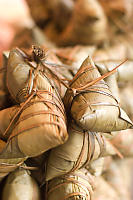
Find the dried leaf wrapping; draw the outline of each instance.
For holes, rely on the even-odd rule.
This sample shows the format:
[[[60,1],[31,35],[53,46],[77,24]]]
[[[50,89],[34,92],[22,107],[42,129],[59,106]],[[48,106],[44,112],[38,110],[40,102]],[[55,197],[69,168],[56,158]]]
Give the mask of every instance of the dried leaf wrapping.
[[[84,166],[90,166],[90,163],[94,160],[99,159],[97,158],[102,157],[110,155],[115,155],[116,153],[112,145],[99,133],[87,132],[88,131],[85,132],[74,124],[70,124],[68,128],[69,137],[66,143],[58,147],[51,150],[48,160],[47,168],[46,173],[46,180],[51,180],[51,179],[69,172],[74,171]]]
[[[43,73],[43,69],[39,71],[38,68],[34,68],[35,65],[31,66],[25,63],[23,53],[15,49],[11,51],[8,64],[7,77],[8,87],[10,92],[15,100],[19,102],[24,102],[21,105],[19,110],[15,117],[20,115],[18,120],[12,133],[9,140],[9,147],[11,142],[15,142],[19,147],[20,151],[26,156],[36,156],[46,151],[51,148],[63,143],[66,141],[68,136],[66,128],[66,121],[64,107],[60,96],[54,84],[52,79],[49,78],[49,73]],[[4,134],[6,135],[9,128],[12,122],[7,129]],[[10,73],[10,78],[8,77]],[[13,117],[12,123],[14,119]],[[13,86],[16,85],[16,87]]]
[[[17,169],[9,175],[5,183],[2,196],[2,200],[25,200],[23,199],[29,200],[34,199],[39,200],[41,199],[40,195],[39,188],[34,180],[30,175],[28,171],[24,169]]]
[[[65,105],[68,112],[70,112],[72,117],[83,129],[91,131],[102,132],[108,132],[125,129],[130,128],[132,128],[132,123],[126,114],[120,107],[117,100],[116,99],[112,94],[104,80],[99,80],[101,81],[96,82],[97,78],[100,78],[101,76],[98,70],[95,65],[91,62],[89,56],[83,63],[80,68],[79,70],[73,79],[70,85],[70,89],[68,89],[65,95],[64,100]]]
[[[12,49],[9,55],[7,71],[7,86],[10,93],[15,100],[21,102],[25,101],[24,95],[26,95],[26,91],[22,98],[21,100],[21,98],[17,100],[17,94],[18,96],[20,91],[21,92],[27,87],[28,83],[29,76],[30,72],[30,66],[26,63],[25,63],[23,55],[20,53],[18,49]]]
[[[4,139],[5,138],[10,135],[10,136],[7,142],[6,147],[0,156],[1,158],[5,155],[10,158],[11,156],[14,157],[25,157],[30,156],[28,157],[36,156],[46,151],[51,148],[63,143],[67,138],[67,134],[66,129],[64,126],[64,120],[62,112],[60,115],[56,112],[55,111],[54,115],[52,110],[48,111],[47,110],[47,105],[44,104],[49,96],[48,92],[44,93],[43,91],[43,94],[39,93],[39,96],[36,96],[24,107],[22,112],[20,112],[15,121],[15,123],[11,123],[13,118],[17,113],[20,109],[22,107],[17,107],[17,112],[16,111],[16,106],[14,110],[13,107],[1,111],[1,124],[3,125],[1,128],[1,135]],[[8,111],[14,111],[10,113],[12,114],[7,115],[7,119],[6,124],[2,122],[6,119],[4,118],[3,118]],[[52,112],[53,116],[53,122],[52,120],[51,114]],[[58,121],[57,122],[54,120],[58,119]],[[32,139],[32,144],[31,142]]]
[[[87,200],[91,200],[91,198],[93,191],[93,186],[94,182],[93,177],[87,170],[83,169],[77,171],[67,175],[54,179],[49,182],[48,182],[46,199],[49,200],[54,200],[73,199],[77,200],[80,199]]]
[[[118,86],[117,79],[116,78],[116,74],[114,74],[110,76],[105,79],[106,83],[108,84],[109,88],[112,93],[112,95],[116,98],[119,103],[120,101],[120,92]]]
[[[16,138],[18,145],[21,151],[22,152],[27,156],[36,156],[48,150],[49,149],[61,144],[65,142],[67,138],[67,133],[64,116],[63,110],[59,103],[56,99],[55,96],[50,93],[46,92],[39,92],[38,96],[36,96],[24,107],[22,112],[19,118],[11,135],[10,140],[15,140],[15,137]],[[51,102],[53,102],[53,106]]]
[[[106,78],[105,79],[106,82],[109,87],[109,89],[114,97],[116,98],[119,103],[120,101],[120,97],[118,85],[117,80],[117,74],[116,73],[109,76]],[[103,65],[101,64],[100,66],[96,64],[97,67],[101,75],[103,75],[108,72],[110,71],[104,66],[104,63]],[[118,74],[118,71],[117,72]]]
[[[56,87],[60,94],[64,89],[63,87],[62,89],[61,80],[63,77],[60,72],[61,65],[61,63],[57,57],[53,53],[49,51],[48,57],[46,52],[44,53],[47,58],[46,63],[44,57],[44,61],[40,64],[40,67],[38,71],[38,67],[36,62],[32,61],[33,62],[28,61],[29,57],[24,52],[19,49],[15,49],[11,50],[10,55],[8,60],[7,75],[7,84],[9,92],[16,101],[21,102],[25,101],[25,100],[24,96],[29,94],[32,90],[33,84],[35,78],[36,76],[37,87],[36,89],[39,90],[48,89],[50,88],[46,88],[47,81],[51,83],[51,87]],[[58,66],[56,67],[56,63],[57,64],[57,66],[59,63],[60,67]],[[51,89],[52,91],[55,89]],[[44,77],[47,76],[47,78]],[[13,86],[16,85],[16,87]],[[36,75],[37,74],[38,78]],[[43,80],[46,79],[48,80]]]

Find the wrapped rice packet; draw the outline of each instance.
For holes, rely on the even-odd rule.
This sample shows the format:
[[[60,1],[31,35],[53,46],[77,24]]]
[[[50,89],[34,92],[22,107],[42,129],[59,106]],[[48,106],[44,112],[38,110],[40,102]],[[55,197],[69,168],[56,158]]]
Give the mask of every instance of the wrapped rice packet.
[[[43,72],[43,69],[37,69],[41,66],[38,63],[34,62],[34,65],[26,63],[24,59],[26,55],[18,49],[15,49],[10,52],[7,73],[7,77],[8,87],[11,94],[14,99],[20,103],[20,108],[12,119],[5,132],[1,134],[6,137],[10,128],[17,118],[17,121],[13,130],[7,143],[7,147],[4,152],[4,155],[9,150],[12,143],[16,144],[20,152],[27,157],[35,156],[39,155],[47,150],[63,143],[67,140],[68,135],[67,133],[65,112],[63,103],[51,77],[52,75],[51,71]],[[39,49],[39,55],[44,52]],[[37,53],[38,49],[33,50]],[[40,59],[37,56],[36,59]],[[13,86],[16,85],[16,87]]]
[[[91,197],[93,193],[94,178],[87,170],[83,168],[83,169],[77,171],[69,174],[67,175],[62,176],[55,179],[53,179],[47,183],[46,200],[63,200],[67,199],[76,200],[80,199],[87,200],[91,200]]]
[[[33,199],[37,200],[41,200],[39,189],[38,185],[37,184],[34,179],[30,176],[30,172],[28,170],[22,169],[17,169],[9,175],[5,183],[2,196],[2,200],[33,200]]]
[[[0,111],[2,112],[1,119],[1,124],[3,125],[1,129],[1,134],[2,138],[8,138],[7,140],[6,147],[5,147],[0,155],[0,159],[6,157],[10,158],[11,157],[15,158],[20,156],[21,157],[30,157],[39,155],[44,152],[51,148],[61,144],[62,143],[66,140],[67,134],[65,137],[64,133],[68,134],[67,133],[64,126],[63,125],[64,121],[63,120],[63,114],[61,113],[62,114],[54,113],[57,115],[53,116],[53,123],[51,117],[48,113],[52,114],[52,110],[50,113],[45,110],[45,106],[43,102],[45,97],[45,101],[46,101],[47,93],[41,94],[43,93],[39,93],[39,95],[32,98],[25,107],[24,108],[24,105],[22,110],[21,107],[17,107],[18,109],[16,113],[16,110],[11,108],[4,110]],[[5,120],[3,117],[8,110],[10,111],[14,110],[11,114],[7,115],[8,121],[5,123],[2,122]],[[55,121],[58,117],[58,122],[55,122],[54,119]],[[11,122],[8,124],[6,123]],[[13,114],[14,111],[14,116]],[[46,111],[46,116],[45,114]]]
[[[77,73],[74,77],[70,84],[70,88],[67,91],[64,98],[64,103],[68,112],[71,113],[72,118],[85,130],[100,132],[108,132],[121,130],[125,129],[132,128],[132,124],[133,125],[131,121],[124,111],[121,109],[117,100],[112,94],[108,86],[104,80],[101,80],[106,77],[119,67],[118,66],[110,72],[102,76],[100,74],[98,70],[91,59],[88,57],[83,63]]]
[[[61,73],[61,68],[65,69],[66,74],[67,72],[67,65],[63,66],[61,62],[52,51],[45,48],[41,48],[40,46],[34,45],[32,47],[32,51],[31,55],[28,55],[23,51],[17,48],[15,48],[10,51],[10,55],[8,60],[7,75],[7,86],[11,95],[19,103],[24,101],[27,99],[23,97],[30,94],[33,88],[33,82],[36,82],[36,88],[34,89],[41,90],[46,90],[46,83],[44,82],[50,82],[51,87],[55,87],[54,88],[50,90],[54,90],[56,88],[61,95],[62,97],[62,92],[64,95],[64,89],[62,80],[64,77]],[[48,80],[44,80],[46,75]],[[13,84],[17,85],[14,89]],[[36,55],[39,51],[40,54]],[[49,51],[49,53],[46,52]],[[38,57],[41,56],[43,57]]]
[[[101,133],[97,133],[84,131],[73,123],[71,123],[68,128],[69,137],[66,143],[62,145],[51,150],[48,160],[46,174],[46,179],[47,181],[58,176],[65,174],[71,171],[74,171],[84,166],[90,166],[90,163],[94,160],[99,159],[97,158],[102,157],[110,155],[114,155],[117,153],[116,152],[114,148],[110,143]]]

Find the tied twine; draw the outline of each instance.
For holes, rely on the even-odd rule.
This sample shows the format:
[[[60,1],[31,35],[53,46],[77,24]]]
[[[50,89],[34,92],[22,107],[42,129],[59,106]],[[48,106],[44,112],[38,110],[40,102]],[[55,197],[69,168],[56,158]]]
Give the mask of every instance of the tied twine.
[[[125,60],[113,69],[110,71],[99,77],[94,80],[93,80],[90,82],[85,84],[85,85],[78,88],[75,88],[69,87],[70,91],[71,89],[74,95],[75,95],[83,91],[89,87],[92,86],[98,82],[106,78],[116,72],[117,69],[129,59],[127,59]],[[77,72],[77,73],[74,77],[74,81],[78,78],[84,73],[89,70],[89,71],[95,68],[95,65],[91,58],[90,57],[90,61],[92,66],[91,68],[88,68],[88,66],[81,71]]]
[[[54,113],[53,111],[53,107],[47,104],[50,103],[52,104],[50,105],[56,105],[59,109],[64,117],[65,117],[64,114],[65,113],[63,104],[59,95],[58,96],[58,91],[57,93],[58,99],[55,95],[48,91],[44,90],[38,90],[37,87],[37,81],[38,73],[41,68],[40,67],[40,63],[38,63],[37,66],[34,76],[33,74],[33,70],[32,68],[29,72],[28,86],[26,91],[25,89],[25,97],[26,101],[23,103],[21,103],[21,106],[17,113],[15,114],[6,130],[5,131],[3,135],[6,136],[11,126],[17,117],[19,116],[26,106],[26,105],[30,103],[31,99],[35,96],[38,96],[41,100],[42,102],[46,103],[48,107],[51,111],[48,112],[44,111],[43,114],[52,114],[62,118],[61,114],[60,114],[54,110]],[[52,96],[55,100],[56,102],[49,101],[44,99],[44,97],[40,94],[44,94],[46,93]],[[57,122],[50,123],[59,126],[61,129],[61,124],[60,124]],[[56,90],[55,86],[50,82],[51,86]],[[52,71],[48,68],[46,69],[49,69],[50,73],[52,73]],[[58,79],[57,75],[54,74],[57,79]],[[31,64],[29,65],[33,67]],[[8,139],[11,139],[12,135],[11,137]],[[26,55],[25,58],[27,58]],[[56,103],[57,101],[58,103],[58,104]],[[31,128],[33,128],[32,126]],[[21,95],[21,92],[20,93]]]
[[[106,149],[106,145],[104,137],[99,133],[91,132],[87,131],[83,131],[83,143],[81,151],[77,160],[73,167],[68,173],[69,174],[76,171],[77,170],[87,166],[91,161],[93,158],[95,150],[95,141],[96,139],[99,145],[100,149],[100,151],[98,157],[98,158],[102,156],[102,155]],[[85,154],[85,148],[88,144],[88,149],[87,158],[85,162],[84,164],[83,161]],[[74,130],[79,132],[80,135],[81,133],[81,132],[77,130],[73,127]]]
[[[53,179],[52,181],[46,183],[46,200],[48,199],[48,197],[51,193],[52,192],[58,189],[63,186],[67,185],[68,184],[73,184],[77,186],[78,187],[78,192],[73,192],[67,195],[60,199],[61,200],[65,200],[71,197],[75,197],[77,196],[81,198],[86,198],[86,200],[90,200],[92,199],[93,189],[94,189],[93,186],[93,182],[91,176],[90,177],[88,173],[85,173],[85,175],[75,172],[70,173],[72,174],[68,174],[60,177],[61,183],[56,184],[58,185],[52,186],[52,188],[48,190],[48,186],[50,186],[54,180],[56,180],[57,179]],[[75,177],[78,177],[84,180],[85,182],[81,181],[83,180],[79,180]],[[82,190],[82,192],[79,191],[80,190]]]
[[[32,45],[32,50],[33,48],[32,55],[30,56],[23,51],[17,48],[20,53],[24,58],[27,63],[33,68],[34,68],[32,64],[29,62],[33,60],[34,61],[37,63],[37,68],[36,73],[37,71],[37,74],[40,69],[42,73],[44,69],[47,69],[58,81],[60,83],[66,87],[68,89],[72,91],[73,95],[74,96],[79,93],[83,91],[87,88],[104,79],[116,72],[117,68],[118,68],[128,60],[129,59],[127,59],[120,63],[120,64],[110,71],[101,76],[94,80],[90,82],[85,84],[85,85],[78,88],[72,88],[71,85],[73,81],[81,76],[87,69],[87,71],[95,68],[95,65],[91,57],[88,58],[90,58],[90,62],[92,67],[90,68],[89,69],[87,65],[82,71],[77,72],[72,81],[67,79],[67,80],[70,84],[70,86],[64,82],[64,79],[59,78],[58,73],[54,72],[50,66],[52,63],[48,64],[49,63],[44,63],[46,62],[45,59],[46,57],[45,50],[44,50],[39,46]],[[54,64],[55,67],[58,67],[58,64]],[[43,67],[43,69],[39,66],[42,65]],[[77,46],[76,50],[77,52],[78,47],[79,46]],[[49,66],[48,68],[46,65],[50,65]],[[59,65],[63,67],[65,66],[61,65]],[[69,68],[69,66],[65,65],[66,66]],[[75,53],[75,50],[74,51]]]

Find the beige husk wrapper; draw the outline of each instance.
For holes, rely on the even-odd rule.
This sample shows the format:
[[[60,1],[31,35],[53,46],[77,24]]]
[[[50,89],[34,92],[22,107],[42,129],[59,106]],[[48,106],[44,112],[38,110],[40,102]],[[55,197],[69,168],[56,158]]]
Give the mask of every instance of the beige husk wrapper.
[[[51,150],[48,160],[46,174],[46,180],[51,180],[51,179],[56,177],[67,173],[71,171],[74,171],[84,166],[90,165],[90,163],[94,160],[99,159],[97,158],[102,157],[110,155],[115,155],[116,153],[115,149],[105,137],[103,137],[101,133],[85,132],[80,128],[71,122],[71,123],[68,128],[69,136],[69,137],[66,143],[58,147]]]
[[[69,72],[66,65],[63,67],[62,64],[55,54],[51,51],[45,48],[44,48],[46,60],[42,61],[37,67],[37,63],[33,61],[33,62],[28,61],[29,57],[25,52],[17,48],[15,48],[10,51],[9,60],[8,58],[7,77],[7,86],[10,93],[13,98],[20,103],[26,100],[27,99],[23,97],[31,92],[33,85],[35,81],[34,79],[36,79],[37,84],[36,89],[39,90],[51,90],[51,92],[56,93],[57,96],[61,95],[62,96],[64,95],[65,89],[63,85],[61,83],[61,79],[65,78],[61,74],[63,68],[66,74]],[[14,88],[13,84],[17,86]],[[47,51],[49,51],[49,52],[47,56]],[[51,84],[48,87],[47,84]],[[56,90],[57,88],[58,92],[54,90]],[[49,64],[52,63],[51,65]]]
[[[34,97],[28,104],[28,106],[24,107],[22,112],[19,118],[11,135],[10,141],[11,140],[13,141],[16,137],[18,145],[22,153],[23,152],[26,156],[33,157],[31,156],[36,156],[54,147],[64,143],[67,139],[68,136],[67,133],[65,121],[63,114],[63,109],[61,113],[60,111],[56,105],[60,105],[55,100],[52,102],[57,103],[54,107],[54,105],[47,104],[47,101],[53,100],[46,92],[46,94],[42,92],[43,93],[39,93],[39,95]]]
[[[7,146],[9,147],[12,142],[16,142],[20,150],[25,156],[36,156],[46,151],[51,148],[63,143],[67,140],[68,134],[67,134],[65,113],[64,106],[60,96],[52,81],[53,80],[48,77],[52,76],[49,71],[44,75],[43,70],[38,72],[38,69],[31,66],[24,61],[24,56],[26,56],[24,53],[17,49],[15,49],[10,52],[7,73],[7,81],[9,90],[14,99],[21,103],[19,111],[15,115],[6,130],[3,134],[7,135],[9,129],[12,124],[17,117],[18,119],[12,132],[9,139]],[[13,86],[16,85],[16,87]]]
[[[52,180],[48,182],[46,196],[46,200],[63,200],[67,199],[76,200],[80,199],[85,200],[91,200],[91,197],[93,193],[94,178],[87,170],[83,168],[83,169],[77,171],[72,173]]]
[[[88,57],[83,63],[77,73],[74,77],[70,85],[70,89],[68,89],[65,95],[64,99],[64,103],[68,112],[70,112],[73,118],[83,129],[91,131],[102,132],[107,132],[116,131],[124,129],[132,128],[132,123],[128,116],[126,114],[120,107],[118,102],[109,89],[108,85],[106,84],[104,80],[101,80],[95,83],[95,82],[98,78],[102,78],[98,70],[90,58]]]
[[[65,125],[63,119],[63,115],[55,113],[56,115],[52,118],[47,110],[46,106],[43,102],[47,100],[48,95],[44,93],[44,94],[39,93],[39,97],[37,96],[33,97],[24,108],[24,105],[23,108],[21,112],[19,112],[21,108],[21,107],[17,108],[17,113],[16,111],[16,107],[12,107],[1,111],[1,124],[3,125],[1,129],[1,134],[2,138],[6,138],[10,135],[9,140],[8,138],[6,146],[0,155],[0,158],[7,157],[11,157],[15,158],[20,156],[25,157],[30,157],[39,155],[44,152],[51,148],[63,143],[67,138],[67,133],[63,125]],[[5,118],[4,119],[5,114],[10,111],[10,112],[12,112],[7,114]],[[6,123],[2,122],[7,118]],[[16,114],[17,116],[15,122],[14,121]],[[54,121],[58,118],[58,122]],[[63,134],[65,133],[66,135]]]
[[[30,175],[29,171],[24,169],[17,169],[9,175],[5,183],[2,196],[2,200],[31,200],[36,199],[34,200],[39,200],[41,199],[38,185],[37,184],[34,180]]]

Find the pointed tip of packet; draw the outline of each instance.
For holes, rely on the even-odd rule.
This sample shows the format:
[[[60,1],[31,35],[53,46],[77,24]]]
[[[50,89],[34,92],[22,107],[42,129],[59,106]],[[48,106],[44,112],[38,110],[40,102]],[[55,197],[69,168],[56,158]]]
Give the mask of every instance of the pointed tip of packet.
[[[81,64],[85,66],[89,64],[95,68],[95,64],[94,63],[91,56],[90,55],[84,60],[85,61]]]
[[[93,61],[91,56],[89,54],[88,59],[89,61],[92,66],[95,67],[95,65]]]

